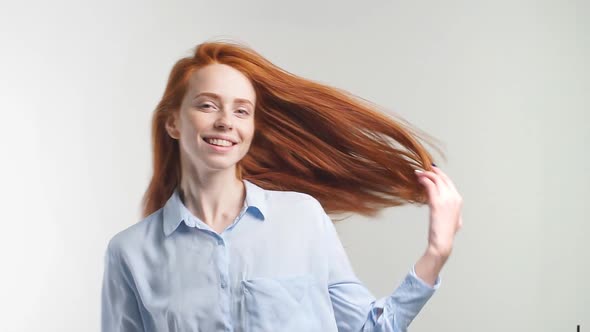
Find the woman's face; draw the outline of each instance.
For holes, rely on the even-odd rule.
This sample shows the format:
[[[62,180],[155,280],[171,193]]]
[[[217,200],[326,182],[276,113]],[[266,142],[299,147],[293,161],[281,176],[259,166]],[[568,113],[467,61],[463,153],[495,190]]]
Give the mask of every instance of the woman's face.
[[[254,135],[254,113],[256,102],[255,90],[247,77],[237,70],[230,66],[221,64],[211,64],[199,69],[191,76],[189,86],[182,102],[180,109],[166,126],[170,136],[179,140],[181,152],[197,169],[218,170],[230,168],[245,156],[248,151]],[[211,141],[207,139],[216,136],[226,137],[231,143],[224,141]],[[229,146],[215,146],[229,144]]]

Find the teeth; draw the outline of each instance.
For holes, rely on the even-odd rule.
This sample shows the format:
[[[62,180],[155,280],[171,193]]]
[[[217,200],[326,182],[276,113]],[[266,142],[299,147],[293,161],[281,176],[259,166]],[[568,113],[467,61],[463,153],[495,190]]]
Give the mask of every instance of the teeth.
[[[221,139],[217,139],[205,138],[206,141],[211,144],[221,146],[232,146],[233,144],[232,142],[225,140]]]

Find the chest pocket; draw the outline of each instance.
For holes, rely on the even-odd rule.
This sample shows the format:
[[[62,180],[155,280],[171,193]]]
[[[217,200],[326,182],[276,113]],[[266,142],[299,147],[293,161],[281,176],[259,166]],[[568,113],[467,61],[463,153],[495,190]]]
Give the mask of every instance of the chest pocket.
[[[312,301],[312,286],[313,278],[309,276],[296,276],[284,278],[256,278],[242,281],[244,316],[246,331],[256,332],[261,331],[313,331],[314,318]]]

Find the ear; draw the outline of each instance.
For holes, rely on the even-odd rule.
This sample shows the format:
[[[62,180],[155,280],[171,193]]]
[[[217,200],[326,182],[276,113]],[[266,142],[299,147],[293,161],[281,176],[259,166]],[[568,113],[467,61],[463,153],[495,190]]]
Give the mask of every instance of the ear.
[[[169,136],[173,138],[178,140],[180,136],[180,133],[178,129],[177,122],[178,113],[173,111],[170,115],[166,120],[165,125],[166,131],[168,132]]]

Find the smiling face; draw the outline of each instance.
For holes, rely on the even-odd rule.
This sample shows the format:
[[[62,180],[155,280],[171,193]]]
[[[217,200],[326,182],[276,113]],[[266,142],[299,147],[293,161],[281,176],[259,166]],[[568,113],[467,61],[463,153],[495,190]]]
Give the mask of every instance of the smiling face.
[[[192,74],[187,91],[184,97],[179,111],[174,113],[166,124],[166,128],[170,136],[179,140],[181,156],[199,170],[203,169],[210,171],[233,168],[237,162],[243,158],[249,150],[254,134],[254,113],[256,101],[255,90],[247,77],[237,70],[230,66],[221,64],[212,64],[201,68]],[[218,145],[227,145],[227,141],[210,141],[210,137],[223,137],[232,142],[229,146],[215,146]]]

